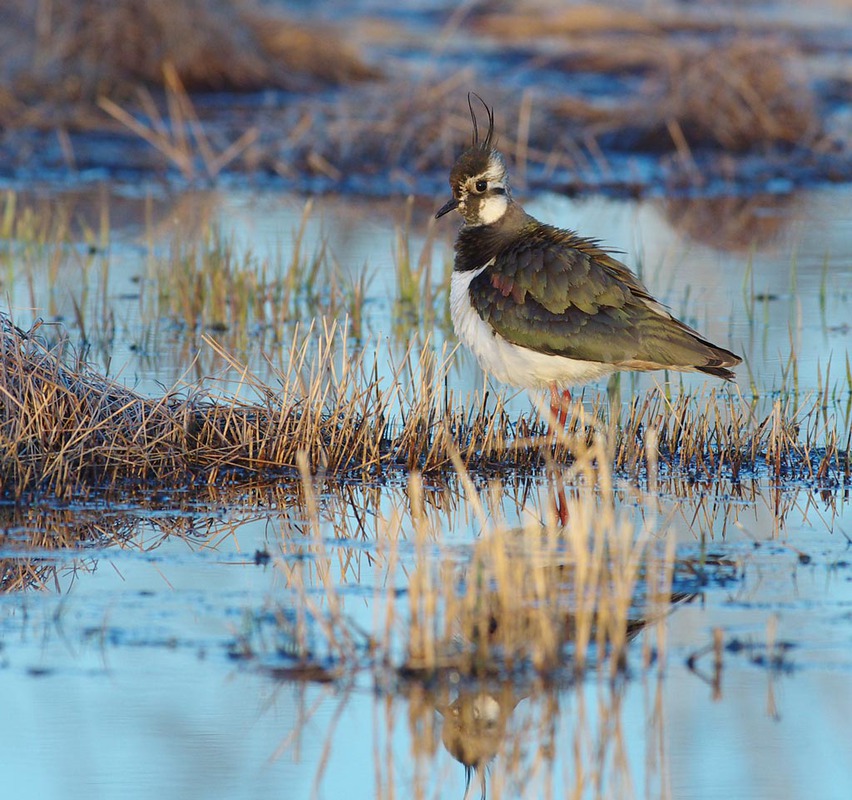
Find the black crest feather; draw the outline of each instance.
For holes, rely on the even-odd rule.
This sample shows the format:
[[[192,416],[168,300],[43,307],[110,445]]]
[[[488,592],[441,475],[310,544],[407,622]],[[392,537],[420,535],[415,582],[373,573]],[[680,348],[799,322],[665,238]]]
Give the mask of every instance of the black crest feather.
[[[494,115],[493,108],[488,106],[481,96],[474,92],[468,92],[468,102],[473,128],[473,133],[472,146],[479,146],[484,150],[489,150],[493,144],[494,122]],[[474,111],[472,98],[476,98],[484,107],[488,118],[488,128],[486,137],[481,143],[479,140],[479,130],[475,111]]]

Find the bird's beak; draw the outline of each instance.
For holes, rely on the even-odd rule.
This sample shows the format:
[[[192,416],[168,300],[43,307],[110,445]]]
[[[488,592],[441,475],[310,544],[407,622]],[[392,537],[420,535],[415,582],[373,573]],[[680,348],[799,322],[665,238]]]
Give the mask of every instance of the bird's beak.
[[[460,202],[455,198],[453,198],[449,201],[436,213],[435,218],[437,219],[457,208]]]

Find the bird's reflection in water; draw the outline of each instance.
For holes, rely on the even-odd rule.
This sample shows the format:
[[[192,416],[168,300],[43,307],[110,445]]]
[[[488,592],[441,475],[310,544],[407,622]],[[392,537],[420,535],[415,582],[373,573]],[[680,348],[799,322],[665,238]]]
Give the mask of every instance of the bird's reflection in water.
[[[430,688],[412,686],[409,695],[414,711],[413,716],[438,713],[440,717],[440,741],[448,753],[465,768],[464,800],[475,797],[487,798],[488,780],[492,763],[499,754],[519,753],[512,741],[514,736],[519,742],[540,740],[536,748],[537,757],[553,758],[553,750],[546,746],[544,731],[553,731],[559,707],[558,694],[576,691],[582,694],[582,679],[570,658],[570,645],[566,644],[564,666],[545,679],[523,672],[522,676],[486,674],[474,676],[445,671]],[[662,618],[659,614],[651,613],[647,616],[633,615],[625,622],[625,637],[629,642],[650,624]],[[627,679],[609,680],[611,712],[617,716]],[[533,702],[532,719],[544,715],[536,722],[512,720],[518,705],[528,697]],[[696,592],[672,591],[665,615],[681,604],[690,602],[697,596]],[[566,614],[561,626],[562,635],[570,638],[576,632],[576,621]],[[499,620],[491,619],[488,638],[498,637]],[[581,736],[585,742],[593,738],[588,730]],[[511,772],[513,757],[508,755],[507,769]],[[577,718],[592,722],[583,713]],[[624,673],[616,666],[616,671],[624,679]],[[607,744],[601,752],[610,751]],[[477,642],[468,642],[473,648]]]
[[[437,707],[443,718],[441,739],[446,750],[465,767],[465,798],[469,796],[473,776],[477,776],[481,791],[481,798],[486,799],[486,768],[497,753],[506,734],[508,722],[516,706],[526,695],[518,693],[509,681],[493,688],[479,687],[462,689],[454,700],[446,705]]]

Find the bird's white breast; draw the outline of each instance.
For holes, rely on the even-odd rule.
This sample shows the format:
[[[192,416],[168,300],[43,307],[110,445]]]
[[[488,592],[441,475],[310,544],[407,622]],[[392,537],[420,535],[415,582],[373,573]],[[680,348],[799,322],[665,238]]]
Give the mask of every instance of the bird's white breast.
[[[613,366],[596,362],[583,361],[539,352],[521,347],[506,340],[481,318],[470,302],[469,288],[471,281],[490,265],[493,261],[476,270],[452,272],[450,295],[451,316],[457,336],[473,353],[484,370],[498,380],[509,385],[532,389],[544,389],[555,383],[562,387],[580,384],[602,377],[614,371]]]

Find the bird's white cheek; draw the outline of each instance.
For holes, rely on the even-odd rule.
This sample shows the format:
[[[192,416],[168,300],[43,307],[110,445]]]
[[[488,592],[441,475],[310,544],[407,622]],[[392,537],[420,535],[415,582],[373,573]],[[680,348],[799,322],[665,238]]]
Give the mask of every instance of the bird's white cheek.
[[[481,224],[491,224],[499,220],[504,214],[508,206],[507,196],[504,194],[498,194],[484,198],[480,205],[479,212],[479,220]]]

